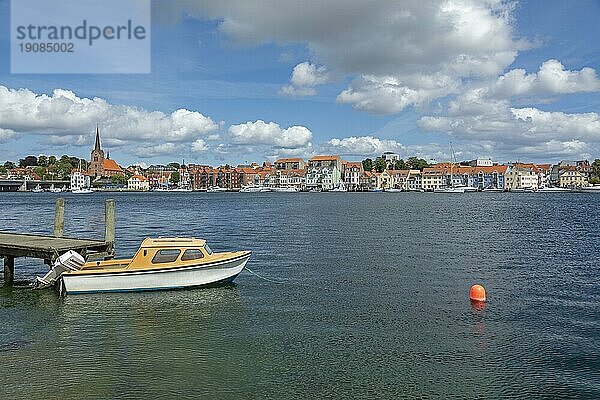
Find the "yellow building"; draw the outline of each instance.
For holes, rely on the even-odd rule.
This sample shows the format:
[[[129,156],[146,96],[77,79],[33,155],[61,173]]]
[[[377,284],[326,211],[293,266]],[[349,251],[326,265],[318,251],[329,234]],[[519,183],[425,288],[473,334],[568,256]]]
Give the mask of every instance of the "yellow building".
[[[574,188],[575,187],[583,187],[588,185],[588,180],[586,176],[575,167],[567,167],[560,170],[559,173],[559,186],[562,187]]]

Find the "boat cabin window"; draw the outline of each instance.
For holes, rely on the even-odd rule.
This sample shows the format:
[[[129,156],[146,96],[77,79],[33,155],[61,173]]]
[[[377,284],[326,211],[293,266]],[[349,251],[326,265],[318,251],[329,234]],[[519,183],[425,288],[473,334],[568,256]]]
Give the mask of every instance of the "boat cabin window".
[[[165,250],[161,250],[157,251],[152,260],[152,263],[166,263],[175,261],[178,257],[181,251],[178,249],[163,249]]]
[[[212,255],[213,251],[211,249],[208,244],[204,244],[206,245],[204,247],[208,255]]]
[[[184,252],[184,253],[181,258],[182,262],[183,261],[198,259],[202,258],[205,256],[204,255],[200,249],[189,249]]]

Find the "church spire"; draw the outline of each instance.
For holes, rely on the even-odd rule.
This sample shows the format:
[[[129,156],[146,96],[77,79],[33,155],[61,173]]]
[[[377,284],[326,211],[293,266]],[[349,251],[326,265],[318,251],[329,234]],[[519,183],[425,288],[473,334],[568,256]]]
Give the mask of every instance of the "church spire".
[[[101,149],[100,145],[100,141],[99,134],[98,126],[97,124],[96,130],[96,134],[95,145],[94,150],[100,151]]]

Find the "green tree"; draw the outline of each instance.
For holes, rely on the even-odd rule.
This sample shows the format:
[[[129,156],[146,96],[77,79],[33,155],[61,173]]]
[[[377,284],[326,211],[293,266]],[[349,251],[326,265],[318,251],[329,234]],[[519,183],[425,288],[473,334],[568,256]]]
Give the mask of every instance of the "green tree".
[[[38,166],[33,169],[33,172],[42,178],[43,178],[46,173],[46,168],[39,166]]]
[[[394,167],[395,170],[403,170],[407,168],[406,164],[403,159],[399,159],[399,160],[395,162]]]
[[[10,161],[6,161],[4,164],[4,167],[8,169],[12,169],[16,168],[16,164],[15,163]]]
[[[176,171],[172,173],[170,177],[170,182],[173,184],[178,184],[180,181],[181,177],[179,172]]]
[[[5,175],[3,174],[7,174],[7,170],[9,170],[4,166],[0,166],[0,174]]]
[[[382,157],[378,157],[375,159],[374,166],[377,172],[382,172],[386,169],[387,165],[387,164],[384,158]]]
[[[38,166],[43,167],[47,167],[48,165],[48,158],[44,155],[39,155],[37,161]]]
[[[413,156],[408,159],[406,163],[407,164],[409,168],[414,169],[423,170],[423,168],[425,168],[429,166],[426,160],[418,158]]]
[[[111,175],[110,181],[111,179],[111,183],[120,185],[127,184],[127,180],[128,180],[127,176],[120,174],[112,176]]]
[[[48,165],[52,165],[56,164],[57,159],[55,158],[57,157],[53,156],[54,155],[48,157]]]
[[[19,166],[22,168],[29,166],[37,166],[37,157],[33,156],[27,156],[23,159],[20,159],[19,162]]]
[[[600,159],[595,159],[591,166],[592,168],[592,174],[595,175],[596,178],[600,179]]]
[[[167,168],[173,169],[177,170],[180,169],[180,164],[175,162],[172,162],[167,164]]]
[[[373,168],[373,160],[369,158],[363,160],[362,163],[364,171],[371,171]]]

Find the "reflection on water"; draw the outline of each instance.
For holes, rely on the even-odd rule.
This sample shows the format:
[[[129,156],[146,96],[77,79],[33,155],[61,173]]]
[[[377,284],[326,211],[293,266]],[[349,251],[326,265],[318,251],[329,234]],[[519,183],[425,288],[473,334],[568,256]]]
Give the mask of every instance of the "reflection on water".
[[[25,284],[47,268],[34,260],[17,261],[17,285],[0,288],[0,362],[12,384],[0,386],[0,398],[200,398],[379,398],[450,397],[523,398],[600,397],[599,322],[600,289],[597,278],[600,261],[600,196],[582,194],[466,195],[459,198],[421,194],[219,194],[138,194],[116,193],[118,256],[128,257],[146,236],[195,236],[205,238],[215,250],[253,249],[249,268],[277,284],[243,272],[234,285],[201,290],[68,296],[62,299],[51,290],[31,291]],[[49,194],[0,194],[3,230],[50,233],[54,197]],[[66,233],[78,237],[103,237],[104,193],[82,199],[66,194]],[[468,303],[469,288],[475,281],[485,284],[490,301],[479,304]]]

